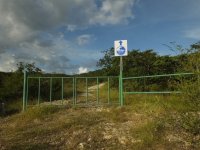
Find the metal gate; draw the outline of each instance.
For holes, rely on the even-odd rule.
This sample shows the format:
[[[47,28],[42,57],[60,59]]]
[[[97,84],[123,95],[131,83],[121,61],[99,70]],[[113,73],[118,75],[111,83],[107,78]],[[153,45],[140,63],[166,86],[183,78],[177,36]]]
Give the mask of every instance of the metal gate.
[[[27,107],[33,105],[67,105],[70,107],[75,107],[79,106],[84,107],[91,106],[120,105],[120,98],[118,90],[113,93],[113,89],[111,88],[111,84],[115,83],[119,84],[119,77],[117,76],[112,76],[90,77],[53,77],[31,76],[26,73],[28,72],[24,72],[24,77],[23,100],[23,110],[26,110]],[[55,99],[55,89],[54,91],[55,83],[53,82],[56,82],[58,89],[56,94],[57,96]],[[38,89],[31,89],[31,81],[33,82],[34,80],[34,88],[38,87],[36,88]],[[34,99],[33,96],[31,99],[30,94],[34,91],[35,95]],[[114,97],[116,98],[111,98],[111,94],[115,94],[117,93],[118,94]],[[44,95],[44,90],[46,94],[46,97],[42,96]]]

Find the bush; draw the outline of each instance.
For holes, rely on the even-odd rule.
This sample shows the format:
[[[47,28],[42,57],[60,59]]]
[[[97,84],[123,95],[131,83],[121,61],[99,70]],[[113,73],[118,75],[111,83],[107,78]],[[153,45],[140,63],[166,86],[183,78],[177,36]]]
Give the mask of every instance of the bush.
[[[194,110],[199,110],[200,106],[200,86],[198,82],[198,80],[194,81],[190,80],[191,81],[185,81],[180,85],[180,89],[183,93],[182,94],[182,98],[186,103],[187,105],[192,106],[190,107]]]

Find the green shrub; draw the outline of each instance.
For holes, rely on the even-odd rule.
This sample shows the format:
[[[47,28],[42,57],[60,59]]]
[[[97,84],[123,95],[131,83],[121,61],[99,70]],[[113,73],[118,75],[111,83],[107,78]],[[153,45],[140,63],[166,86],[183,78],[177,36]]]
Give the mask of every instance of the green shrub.
[[[180,89],[183,93],[182,94],[182,98],[186,103],[188,105],[192,108],[191,109],[195,110],[199,110],[200,106],[200,86],[198,82],[198,80],[194,81],[185,81],[180,85]]]

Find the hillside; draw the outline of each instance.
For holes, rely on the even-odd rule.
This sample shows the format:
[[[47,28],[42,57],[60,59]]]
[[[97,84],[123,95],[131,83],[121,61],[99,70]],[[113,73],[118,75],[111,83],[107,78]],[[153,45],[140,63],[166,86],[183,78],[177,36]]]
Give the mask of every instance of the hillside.
[[[68,103],[73,96],[73,90],[72,81],[66,79],[64,83],[64,97],[66,101],[63,106],[50,106],[58,101],[61,105],[61,80],[57,79],[53,80],[52,87],[52,97],[53,103],[49,102],[51,80],[41,80],[41,103],[40,107],[29,107],[26,112],[21,112],[21,101],[23,85],[23,76],[22,71],[12,73],[10,76],[2,75],[1,82],[5,83],[0,88],[0,100],[5,103],[6,112],[1,115],[7,115],[0,118],[0,149],[12,150],[23,149],[39,149],[43,150],[56,149],[119,149],[142,150],[147,149],[200,150],[200,89],[199,62],[200,58],[199,51],[197,52],[172,57],[164,56],[160,56],[150,50],[142,52],[138,51],[132,51],[124,61],[124,77],[135,76],[162,74],[178,72],[182,72],[195,73],[190,76],[179,77],[171,77],[139,79],[133,81],[127,80],[123,82],[124,87],[125,105],[122,107],[112,105],[101,107],[84,107],[86,108],[76,107],[72,108]],[[107,80],[99,79],[99,87],[102,85],[100,92],[96,91],[97,79],[90,80],[87,84],[85,78],[77,78],[76,82],[77,100],[78,103],[87,103],[87,95],[90,102],[96,104],[97,101],[109,103],[108,96],[108,85],[110,85],[110,97],[113,102],[119,102],[118,83],[118,79],[112,79],[109,84]],[[118,59],[112,57],[108,50],[104,58],[98,63],[102,69],[102,75],[118,75]],[[30,80],[29,87],[28,104],[37,104],[38,92],[38,80]],[[160,94],[156,95],[151,91],[182,91],[178,94]],[[139,91],[144,92],[149,91],[153,93],[147,95],[144,94],[140,95],[128,95],[128,91]],[[91,76],[100,75],[99,72],[90,72],[85,76]],[[43,75],[39,72],[32,72],[33,75]],[[49,106],[42,105],[45,101]],[[86,94],[86,87],[88,87],[88,95]],[[34,65],[28,69],[35,69]],[[26,67],[22,65],[21,69]],[[54,100],[60,100],[55,102]]]
[[[46,106],[29,108],[26,112],[0,119],[0,149],[63,149],[178,149],[200,149],[200,112],[191,110],[183,101],[175,96],[146,96],[136,95],[128,97],[128,105],[123,107],[113,107],[115,106],[105,107],[72,108],[53,106]]]

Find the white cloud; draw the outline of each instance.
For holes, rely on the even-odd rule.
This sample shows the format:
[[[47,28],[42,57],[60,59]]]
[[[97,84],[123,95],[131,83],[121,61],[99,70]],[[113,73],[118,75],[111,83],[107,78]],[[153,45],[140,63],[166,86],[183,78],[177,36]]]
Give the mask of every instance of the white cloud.
[[[92,26],[111,25],[127,23],[129,19],[133,18],[132,8],[135,0],[104,0],[100,1],[94,0],[50,0],[46,1],[42,0],[17,0],[0,0],[0,71],[7,71],[16,69],[15,64],[20,61],[27,62],[34,62],[43,69],[49,72],[53,71],[60,72],[77,72],[77,69],[81,66],[87,67],[92,65],[95,66],[94,60],[96,60],[98,56],[97,52],[92,52],[88,50],[84,50],[84,53],[79,54],[82,49],[81,47],[75,48],[69,41],[65,39],[68,35],[58,35],[58,32],[62,32],[63,28],[73,32],[78,29],[84,29]],[[82,34],[77,39],[77,43],[81,46],[87,44],[94,39],[94,36],[89,34]],[[83,68],[79,71],[88,71]]]
[[[67,29],[70,31],[75,31],[77,28],[77,26],[75,25],[67,25]]]
[[[48,41],[52,41],[47,43],[46,43],[40,40],[36,40],[31,43],[25,42],[21,43],[19,47],[19,48],[14,51],[11,49],[7,50],[7,52],[3,53],[0,54],[0,71],[3,71],[8,72],[11,70],[15,71],[16,69],[16,64],[19,62],[31,63],[35,63],[37,67],[48,72],[55,72],[71,74],[79,72],[79,67],[80,69],[80,73],[87,72],[88,70],[89,69],[85,70],[85,68],[90,68],[90,70],[95,68],[96,61],[99,59],[99,55],[100,53],[86,49],[80,49],[82,48],[77,49],[77,47],[73,47],[74,45],[72,42],[68,41],[62,36],[58,35],[57,37],[49,35],[45,36],[49,36]],[[84,53],[80,53],[80,51],[84,51]],[[85,66],[81,68],[80,67],[80,66]]]
[[[102,3],[102,5],[93,17],[93,18],[90,19],[90,22],[93,24],[99,24],[103,25],[110,24],[123,24],[128,22],[128,19],[133,19],[134,17],[132,12],[132,8],[135,1],[136,0],[104,0]]]
[[[12,40],[6,45],[12,44],[12,42],[17,42],[21,41],[26,40],[35,34],[42,31],[47,31],[55,27],[66,26],[68,30],[73,31],[79,28],[92,25],[100,24],[100,25],[125,23],[129,19],[133,17],[132,11],[132,7],[135,0],[124,0],[126,1],[118,0],[102,0],[98,6],[97,2],[94,0],[83,0],[85,1],[77,0],[47,0],[49,1],[38,0],[34,1],[20,0],[16,3],[16,0],[0,0],[0,31],[1,35],[4,35],[4,40],[0,38],[0,44],[3,44],[7,39]]]
[[[0,67],[0,71],[8,72],[16,70],[16,64],[15,60],[14,55],[13,55],[10,53],[2,53],[4,54],[0,55],[0,65],[1,63]]]
[[[133,19],[133,15],[132,8],[135,0],[101,0],[103,1],[87,0],[82,1],[80,0],[50,0],[46,1],[40,0],[18,0],[17,4],[15,0],[0,0],[0,31],[1,35],[0,40],[0,46],[16,46],[19,42],[26,41],[37,37],[34,37],[42,32],[48,31],[54,28],[65,26],[68,30],[73,31],[80,28],[84,28],[93,25],[111,25],[127,23],[129,19]]]
[[[200,28],[194,28],[189,30],[188,30],[184,32],[185,37],[197,40],[200,40]]]
[[[78,74],[87,73],[88,72],[88,68],[80,67],[79,66],[78,73]]]
[[[94,38],[93,35],[85,34],[83,35],[81,35],[77,37],[77,41],[78,45],[86,45],[86,44],[90,43],[90,41]]]

